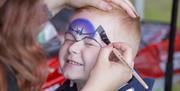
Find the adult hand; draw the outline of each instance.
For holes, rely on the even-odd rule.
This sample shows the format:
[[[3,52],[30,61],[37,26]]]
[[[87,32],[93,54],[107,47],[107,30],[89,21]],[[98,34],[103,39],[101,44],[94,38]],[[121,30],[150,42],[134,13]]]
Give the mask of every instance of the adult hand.
[[[61,9],[65,6],[67,5],[70,6],[77,8],[83,7],[86,6],[92,6],[97,8],[103,10],[107,11],[112,9],[113,7],[112,8],[111,4],[115,4],[124,9],[131,17],[135,18],[137,15],[137,14],[134,8],[130,2],[129,0],[44,0],[45,4],[47,5],[49,9],[53,14],[54,15]]]
[[[111,10],[112,8],[112,7],[108,1],[102,0],[44,0],[45,3],[49,9],[53,14],[55,14],[61,9],[65,6],[69,6],[73,7],[78,8],[86,6],[92,6],[102,10]]]
[[[106,0],[108,1],[116,5],[117,5],[125,10],[128,14],[130,16],[133,18],[136,18],[138,15],[137,11],[135,9],[130,0]]]
[[[101,49],[97,62],[95,66],[92,70],[88,80],[86,84],[82,90],[83,91],[115,91],[119,88],[126,84],[132,77],[132,73],[130,69],[124,64],[120,61],[119,61],[116,59],[111,59],[112,52],[114,48],[120,50],[121,50],[123,58],[131,65],[133,64],[132,57],[132,49],[127,45],[123,43],[113,43],[109,45],[108,46]]]
[[[68,1],[67,4],[75,7],[80,7],[78,8],[86,6],[92,6],[102,10],[111,10],[113,7],[112,8],[111,4],[115,4],[119,7],[123,8],[130,16],[134,18],[137,17],[137,13],[131,2],[128,0],[66,0]]]

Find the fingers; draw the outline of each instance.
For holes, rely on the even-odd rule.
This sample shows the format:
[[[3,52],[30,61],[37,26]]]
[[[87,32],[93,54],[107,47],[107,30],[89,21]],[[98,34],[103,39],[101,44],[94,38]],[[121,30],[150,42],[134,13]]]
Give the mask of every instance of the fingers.
[[[107,2],[103,0],[88,0],[91,2],[89,2],[91,6],[93,6],[99,9],[106,11],[112,10],[112,6]]]
[[[97,63],[100,64],[106,64],[104,63],[109,64],[110,60],[109,61],[110,52],[111,54],[114,49],[119,50],[117,51],[121,53],[124,60],[125,62],[126,60],[126,64],[127,63],[133,67],[134,62],[133,64],[132,48],[127,44],[120,42],[115,42],[117,43],[113,43],[103,48],[101,48],[98,58]],[[122,59],[121,61],[123,61]]]
[[[113,44],[112,46],[111,44],[107,46],[103,48],[102,47],[99,54],[97,63],[99,62],[103,63],[101,62],[107,63],[105,62],[109,62],[109,56],[113,49]]]
[[[132,18],[136,18],[137,16],[137,14],[132,4],[131,4],[129,0],[111,0],[111,2],[123,8]]]
[[[117,43],[112,43],[113,47],[119,51],[122,55],[122,56],[128,64],[132,65],[133,63],[132,49],[129,45],[121,42],[115,42]]]
[[[124,1],[128,4],[126,5],[129,5],[133,11],[137,18],[138,15],[139,16],[135,8],[132,3],[128,0],[122,0]]]

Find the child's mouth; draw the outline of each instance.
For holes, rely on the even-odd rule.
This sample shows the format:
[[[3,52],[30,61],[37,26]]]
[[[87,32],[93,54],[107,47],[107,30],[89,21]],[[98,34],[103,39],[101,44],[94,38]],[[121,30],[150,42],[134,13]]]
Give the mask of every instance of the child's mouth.
[[[83,66],[83,64],[77,62],[72,60],[67,60],[67,63],[75,65]]]

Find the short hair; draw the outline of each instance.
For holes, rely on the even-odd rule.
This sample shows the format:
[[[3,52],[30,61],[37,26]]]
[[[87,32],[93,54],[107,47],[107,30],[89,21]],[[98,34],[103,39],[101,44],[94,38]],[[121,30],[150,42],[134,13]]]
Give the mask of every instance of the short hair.
[[[138,16],[135,18],[130,17],[126,12],[126,11],[120,8],[115,8],[112,10],[108,12],[97,9],[93,7],[83,7],[85,8],[78,9],[73,17],[78,17],[78,15],[84,12],[85,12],[91,16],[86,19],[93,18],[99,19],[100,18],[106,20],[110,20],[106,22],[114,23],[112,24],[104,25],[102,24],[103,27],[107,35],[107,36],[113,34],[113,36],[109,37],[107,38],[109,38],[111,42],[124,42],[131,46],[133,50],[133,57],[135,57],[139,48],[140,40],[140,20]],[[104,19],[105,17],[109,17],[109,19]],[[113,27],[118,26],[118,28],[116,29]],[[124,30],[119,30],[121,28]]]

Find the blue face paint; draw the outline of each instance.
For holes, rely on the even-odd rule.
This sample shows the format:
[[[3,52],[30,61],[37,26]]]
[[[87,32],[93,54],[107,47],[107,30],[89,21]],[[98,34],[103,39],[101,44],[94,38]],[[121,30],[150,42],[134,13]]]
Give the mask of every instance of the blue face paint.
[[[75,19],[74,22],[73,20],[69,26],[68,32],[72,33],[76,38],[77,40],[81,40],[86,37],[89,37],[94,38],[94,37],[96,33],[96,32],[93,25],[92,25],[90,21],[83,19]]]
[[[81,40],[88,37],[89,38],[93,39],[97,42],[96,38],[95,40],[94,38],[96,33],[97,32],[100,36],[101,40],[108,45],[110,42],[110,41],[105,32],[102,26],[101,25],[96,29],[94,29],[94,28],[90,21],[83,19],[76,19],[69,25],[69,28],[68,32],[72,34],[75,38],[77,41]]]

